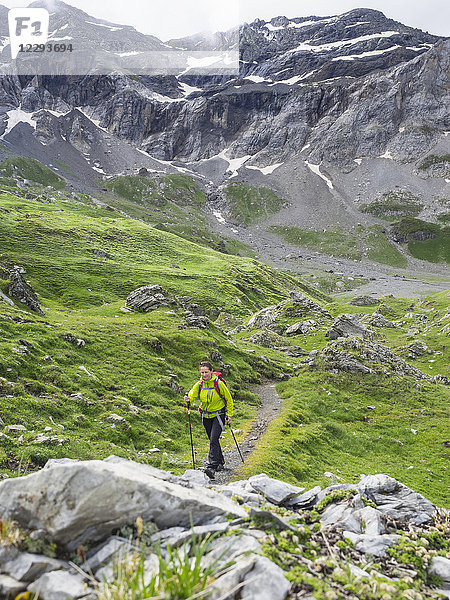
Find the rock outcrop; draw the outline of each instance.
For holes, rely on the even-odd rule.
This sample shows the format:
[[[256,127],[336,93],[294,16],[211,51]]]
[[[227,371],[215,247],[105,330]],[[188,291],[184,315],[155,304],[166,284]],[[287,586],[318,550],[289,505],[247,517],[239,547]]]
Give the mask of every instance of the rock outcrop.
[[[433,548],[439,548],[445,531],[432,526],[439,509],[423,497],[387,475],[363,476],[358,484],[345,484],[307,490],[260,474],[228,485],[209,487],[204,473],[189,470],[181,478],[152,467],[114,457],[101,461],[52,460],[39,473],[0,482],[0,505],[3,533],[0,543],[0,595],[9,599],[24,591],[38,593],[41,600],[83,599],[96,600],[101,589],[113,582],[115,575],[114,564],[126,563],[129,576],[138,568],[142,568],[141,583],[147,585],[159,575],[163,584],[165,575],[161,567],[189,555],[192,566],[197,559],[194,554],[200,551],[201,561],[194,566],[204,571],[206,588],[201,595],[211,600],[227,599],[278,600],[306,598],[312,582],[322,586],[326,598],[345,596],[346,572],[349,567],[354,587],[359,580],[370,582],[370,589],[383,591],[380,582],[388,582],[396,590],[420,589],[425,598],[432,597],[427,577],[433,575],[446,587],[450,582],[450,561],[444,555],[429,551],[429,540],[433,539]],[[405,564],[394,549],[406,540],[424,559],[419,581],[405,581]],[[55,552],[55,547],[78,553],[79,567],[59,558],[46,556],[45,551]],[[113,533],[123,526],[134,528],[134,540]],[[307,579],[289,579],[285,576],[294,569],[307,574]],[[23,549],[32,543],[45,553],[40,555]],[[10,539],[5,535],[6,527],[17,534]],[[381,561],[375,571],[371,567],[377,560]],[[14,530],[13,518],[22,530]],[[145,534],[147,548],[141,543]],[[390,560],[382,562],[389,552]]]
[[[155,284],[153,285],[143,286],[130,293],[126,300],[126,306],[132,309],[145,312],[149,312],[153,310],[173,304],[174,300],[170,296],[161,286]]]
[[[31,286],[26,283],[18,268],[12,268],[10,272],[10,283],[8,288],[8,292],[11,297],[26,305],[34,312],[40,315],[44,315],[37,297]]]

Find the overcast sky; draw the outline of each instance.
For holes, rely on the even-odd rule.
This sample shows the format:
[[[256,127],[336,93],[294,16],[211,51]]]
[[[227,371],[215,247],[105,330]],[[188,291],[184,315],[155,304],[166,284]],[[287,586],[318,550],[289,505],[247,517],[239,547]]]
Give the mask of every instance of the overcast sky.
[[[446,0],[367,0],[363,2],[348,0],[125,0],[66,0],[68,4],[82,9],[91,15],[118,23],[131,25],[143,33],[154,35],[163,40],[192,34],[201,31],[212,31],[225,30],[239,23],[250,22],[257,18],[268,20],[276,16],[283,15],[290,18],[314,15],[321,16],[341,14],[355,8],[362,7],[380,10],[387,16],[410,26],[415,27],[436,35],[450,35],[450,2]],[[20,7],[29,5],[28,0],[0,0],[0,4],[10,7]]]

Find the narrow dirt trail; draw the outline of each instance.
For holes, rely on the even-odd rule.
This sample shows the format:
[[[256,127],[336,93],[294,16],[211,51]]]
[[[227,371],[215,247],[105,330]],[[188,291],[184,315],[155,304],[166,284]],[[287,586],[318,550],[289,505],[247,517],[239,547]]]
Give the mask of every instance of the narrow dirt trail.
[[[266,430],[269,424],[280,412],[282,405],[282,400],[277,393],[275,389],[276,382],[268,380],[257,386],[253,387],[251,391],[257,394],[260,400],[260,404],[257,410],[257,416],[248,435],[243,439],[239,445],[240,450],[245,461],[253,452],[258,442]],[[242,461],[235,444],[230,434],[227,434],[227,440],[231,438],[231,442],[224,446],[222,441],[223,452],[225,460],[225,468],[222,472],[217,472],[215,478],[211,483],[225,484],[237,473],[243,465]]]

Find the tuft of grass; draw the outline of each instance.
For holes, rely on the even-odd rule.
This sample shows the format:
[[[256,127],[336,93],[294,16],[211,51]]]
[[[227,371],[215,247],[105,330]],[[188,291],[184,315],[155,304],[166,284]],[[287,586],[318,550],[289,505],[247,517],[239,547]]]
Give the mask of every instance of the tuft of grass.
[[[238,224],[243,224],[248,225],[258,222],[279,211],[288,205],[286,201],[279,198],[276,195],[271,189],[264,187],[257,188],[243,183],[234,182],[228,184],[224,189],[229,203],[228,212],[231,220]]]

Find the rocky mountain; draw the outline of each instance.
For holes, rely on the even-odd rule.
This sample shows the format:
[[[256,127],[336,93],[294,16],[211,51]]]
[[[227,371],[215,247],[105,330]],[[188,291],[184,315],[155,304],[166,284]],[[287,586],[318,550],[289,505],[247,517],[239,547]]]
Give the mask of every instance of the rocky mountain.
[[[0,81],[0,160],[14,153],[34,158],[54,169],[57,161],[76,167],[63,174],[75,188],[93,192],[99,179],[138,174],[143,167],[150,174],[184,173],[194,177],[207,194],[211,228],[254,245],[259,255],[278,264],[282,256],[295,253],[295,245],[288,246],[277,228],[289,226],[326,232],[340,228],[357,236],[363,258],[369,255],[365,236],[359,236],[358,226],[366,231],[378,226],[391,245],[397,237],[382,226],[393,216],[406,217],[412,215],[427,222],[445,222],[449,172],[448,105],[449,41],[395,22],[374,9],[356,9],[342,15],[326,17],[279,18],[242,25],[239,30],[240,72],[238,76],[181,74],[149,77],[136,75],[2,77]],[[147,48],[210,51],[235,48],[235,31],[170,40],[165,44],[150,36],[142,36],[133,29],[96,19],[58,0],[54,36],[70,37],[79,28],[89,44],[100,44],[105,52],[120,52],[131,52],[137,43]],[[231,181],[270,189],[285,202],[255,227],[243,232],[228,218],[230,202],[224,189]]]

